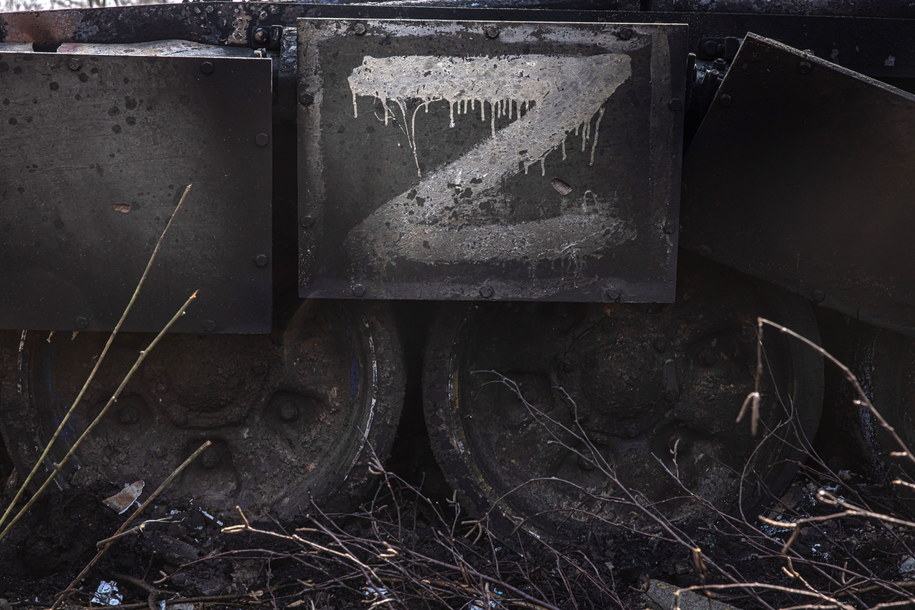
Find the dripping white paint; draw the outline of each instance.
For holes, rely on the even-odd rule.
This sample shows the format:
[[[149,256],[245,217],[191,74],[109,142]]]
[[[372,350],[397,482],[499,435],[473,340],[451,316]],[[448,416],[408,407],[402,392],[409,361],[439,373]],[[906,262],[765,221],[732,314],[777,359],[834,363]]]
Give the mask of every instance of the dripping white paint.
[[[365,57],[362,64],[353,70],[348,80],[352,95],[354,118],[359,116],[358,98],[364,95],[380,102],[385,126],[393,118],[398,119],[413,155],[418,176],[422,176],[416,133],[416,115],[421,109],[427,113],[431,104],[446,103],[449,109],[449,127],[456,127],[456,116],[479,112],[480,121],[489,120],[492,137],[496,135],[497,119],[518,119],[529,111],[540,114],[549,99],[563,96],[569,99],[567,86],[572,79],[586,78],[590,81],[582,84],[612,83],[618,79],[601,72],[601,68],[613,67],[622,80],[611,86],[613,90],[629,76],[628,55],[606,54],[593,57],[559,57],[539,55],[485,57],[398,56],[385,58]],[[586,100],[584,104],[562,104],[570,114],[563,119],[565,129],[558,132],[549,121],[537,120],[535,125],[549,131],[549,147],[521,163],[524,170],[539,162],[545,174],[545,157],[556,148],[561,148],[562,158],[566,160],[566,138],[571,131],[580,136],[582,153],[590,146],[590,164],[593,165],[604,110],[601,106],[608,96]],[[538,133],[526,133],[536,141]]]
[[[559,216],[511,224],[481,224],[477,205],[482,198],[498,197],[505,180],[538,164],[544,175],[547,156],[558,149],[565,160],[569,136],[579,138],[581,150],[593,165],[605,103],[631,75],[629,55],[609,53],[584,57],[535,55],[486,57],[399,56],[383,58],[368,57],[348,75],[355,117],[359,116],[359,97],[380,101],[383,116],[378,117],[386,123],[396,122],[403,130],[412,153],[419,180],[414,187],[382,205],[352,230],[345,242],[351,253],[370,265],[381,265],[397,256],[420,261],[454,262],[460,260],[554,260],[557,256],[578,259],[635,236],[633,230],[621,221],[608,201],[587,213],[576,206],[565,207]],[[470,113],[491,124],[491,134],[462,155],[424,175],[416,135],[416,116],[421,110],[427,113],[431,104],[448,104],[450,127]],[[511,121],[497,128],[497,119]],[[472,191],[473,197],[458,197],[466,191]]]

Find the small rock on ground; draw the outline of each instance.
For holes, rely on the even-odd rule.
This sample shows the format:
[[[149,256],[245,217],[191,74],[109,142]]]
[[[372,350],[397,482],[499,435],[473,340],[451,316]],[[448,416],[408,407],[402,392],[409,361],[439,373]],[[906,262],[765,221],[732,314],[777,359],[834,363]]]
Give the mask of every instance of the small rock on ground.
[[[652,610],[671,610],[676,607],[675,592],[680,588],[659,580],[650,580],[648,590],[644,595],[646,606]],[[713,600],[692,591],[682,591],[679,597],[679,609],[684,610],[737,610],[734,606]]]

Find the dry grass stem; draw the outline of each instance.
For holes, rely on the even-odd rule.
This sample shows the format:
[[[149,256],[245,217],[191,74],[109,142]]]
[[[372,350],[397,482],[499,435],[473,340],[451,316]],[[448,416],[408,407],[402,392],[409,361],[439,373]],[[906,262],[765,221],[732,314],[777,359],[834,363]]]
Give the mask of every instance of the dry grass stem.
[[[73,580],[64,591],[60,593],[51,607],[52,610],[58,607],[75,590],[79,583],[98,562],[115,542],[127,532],[129,527],[139,516],[172,482],[178,476],[198,457],[213,444],[208,440],[203,443],[173,471],[157,488],[121,525],[111,537],[99,543],[101,547],[96,554]]]
[[[83,442],[117,401],[120,395],[133,376],[139,369],[144,360],[176,322],[185,314],[187,309],[197,296],[196,290],[184,303],[165,326],[145,349],[141,351],[131,368],[122,380],[118,387],[98,414],[75,441],[61,460],[55,464],[50,474],[39,488],[0,532],[0,540],[4,539],[15,525],[28,511],[31,507],[55,479],[57,475]]]
[[[137,299],[176,216],[183,206],[193,186],[189,184],[184,190],[176,206],[162,231],[132,294],[119,319],[107,340],[89,375],[69,408],[66,412],[29,473],[22,482],[14,497],[9,503],[0,519],[0,526],[4,526],[16,504],[20,501],[31,482],[46,459],[61,433],[77,408],[105,359],[126,318],[132,309]],[[0,536],[0,541],[4,538],[9,528],[8,526]]]

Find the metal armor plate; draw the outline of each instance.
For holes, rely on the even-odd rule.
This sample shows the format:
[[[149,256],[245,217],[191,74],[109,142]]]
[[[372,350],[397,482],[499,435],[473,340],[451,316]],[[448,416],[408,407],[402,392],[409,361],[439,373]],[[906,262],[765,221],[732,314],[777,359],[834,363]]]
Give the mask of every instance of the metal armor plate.
[[[175,329],[190,332],[269,332],[271,320],[271,62],[254,58],[129,56],[47,53],[0,53],[0,328],[103,330],[112,328],[128,302],[150,254],[185,185],[193,183],[192,191],[153,267],[146,286],[124,328],[133,331],[158,331],[192,292],[199,289],[199,297]]]
[[[360,297],[386,299],[475,299],[662,302],[674,298],[682,115],[686,57],[686,26],[672,25],[522,23],[300,19],[299,32],[300,295],[304,297]]]
[[[915,95],[772,40],[748,34],[688,151],[684,167],[684,193],[682,235],[684,246],[743,271],[796,291],[817,302],[872,324],[915,335],[915,275],[912,271],[912,227],[915,222],[913,167],[915,163]]]

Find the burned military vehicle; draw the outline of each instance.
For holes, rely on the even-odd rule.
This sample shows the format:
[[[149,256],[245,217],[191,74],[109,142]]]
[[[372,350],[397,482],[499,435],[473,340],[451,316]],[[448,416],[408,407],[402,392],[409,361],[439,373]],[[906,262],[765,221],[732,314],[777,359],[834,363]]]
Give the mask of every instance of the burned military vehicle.
[[[185,185],[193,186],[113,347],[47,462],[52,466],[117,388],[139,353],[192,291],[200,296],[145,362],[60,478],[70,487],[117,486],[139,479],[159,484],[204,438],[215,444],[166,492],[173,501],[293,518],[311,502],[355,500],[391,447],[405,400],[406,358],[421,362],[422,413],[436,460],[468,508],[549,537],[579,536],[604,525],[634,523],[633,506],[651,504],[679,523],[703,513],[691,493],[718,507],[749,507],[778,494],[795,471],[798,444],[815,436],[823,404],[823,363],[809,347],[769,329],[759,349],[759,316],[819,341],[816,311],[836,311],[863,323],[873,359],[895,362],[872,385],[904,424],[911,416],[901,407],[912,387],[904,356],[915,328],[915,292],[909,257],[915,98],[905,91],[915,74],[914,9],[904,2],[622,0],[600,3],[552,1],[524,3],[417,2],[334,4],[200,2],[0,15],[0,170],[3,350],[0,425],[14,463],[26,471],[59,425],[114,328]],[[759,393],[757,433],[734,417],[754,387]],[[796,443],[775,442],[790,420]],[[626,489],[630,503],[607,501]]]

